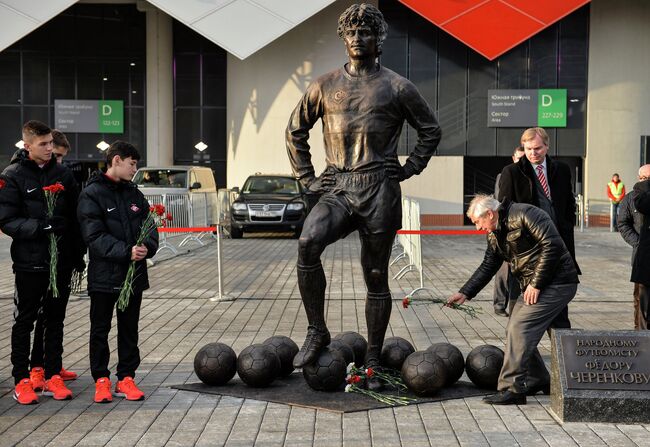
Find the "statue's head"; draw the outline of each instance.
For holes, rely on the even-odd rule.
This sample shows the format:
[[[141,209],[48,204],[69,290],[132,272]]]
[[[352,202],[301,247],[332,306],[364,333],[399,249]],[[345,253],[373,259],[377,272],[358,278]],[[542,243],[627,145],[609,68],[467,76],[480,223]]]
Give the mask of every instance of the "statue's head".
[[[352,5],[343,12],[339,18],[337,31],[340,38],[346,41],[346,34],[355,29],[362,28],[369,28],[371,32],[376,40],[376,56],[380,55],[383,43],[387,36],[388,27],[382,13],[374,5],[363,3]]]

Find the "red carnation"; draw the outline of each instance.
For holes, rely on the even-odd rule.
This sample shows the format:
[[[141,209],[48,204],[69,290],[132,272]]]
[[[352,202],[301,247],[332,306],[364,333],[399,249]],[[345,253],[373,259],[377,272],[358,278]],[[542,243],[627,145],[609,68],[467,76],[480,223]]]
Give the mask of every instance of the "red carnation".
[[[173,219],[173,215],[172,217],[171,213],[167,213],[165,217],[165,219],[168,221],[172,221]]]
[[[0,189],[2,189],[6,184],[6,182],[2,179],[0,179]]]
[[[402,304],[403,308],[408,308],[410,304],[410,299],[408,296],[403,299]]]
[[[374,374],[374,372],[372,368],[367,368],[366,371],[367,377],[372,377]]]
[[[46,186],[42,188],[43,190],[53,194],[56,194],[65,190],[64,186],[60,183],[56,183],[48,186]]]

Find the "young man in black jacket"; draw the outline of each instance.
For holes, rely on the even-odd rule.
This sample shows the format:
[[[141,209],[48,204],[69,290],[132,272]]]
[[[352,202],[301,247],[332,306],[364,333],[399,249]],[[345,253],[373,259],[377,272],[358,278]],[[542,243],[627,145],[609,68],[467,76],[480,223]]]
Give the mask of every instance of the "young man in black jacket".
[[[141,246],[136,244],[136,240],[149,211],[149,204],[144,196],[131,181],[137,169],[137,161],[141,158],[136,148],[127,142],[116,141],[109,148],[106,155],[108,168],[106,173],[96,172],[89,180],[79,199],[78,214],[83,237],[89,249],[88,286],[91,301],[90,316],[91,323],[89,348],[91,373],[96,383],[94,401],[100,403],[112,401],[109,365],[110,353],[108,338],[113,312],[131,261],[136,261],[136,270],[129,303],[124,311],[117,310],[118,349],[117,382],[114,395],[131,400],[143,400],[144,394],[136,385],[133,378],[140,361],[138,345],[138,327],[142,293],[149,287],[146,260],[155,255],[158,247],[158,234],[154,229]]]
[[[15,308],[11,342],[12,348],[11,357],[16,387],[14,397],[21,405],[39,402],[34,390],[34,385],[43,389],[43,394],[51,395],[58,400],[70,399],[72,394],[59,375],[62,368],[63,339],[63,324],[70,287],[72,268],[82,269],[84,250],[81,240],[76,215],[78,188],[71,171],[58,163],[52,154],[53,140],[51,130],[44,124],[37,121],[29,121],[23,126],[22,135],[25,147],[15,154],[10,164],[0,176],[0,229],[12,238],[11,254],[15,276]],[[30,379],[30,337],[38,312],[42,308],[44,320],[44,382],[33,384]],[[49,237],[52,233],[56,236],[58,249],[57,278],[58,297],[54,297],[50,285],[50,266]],[[59,183],[65,188],[56,197],[53,217],[48,219],[46,202],[43,187]]]
[[[45,384],[44,365],[44,318],[43,309],[40,310],[35,325],[33,339],[33,346],[30,357],[30,378],[34,390],[41,390]],[[53,147],[52,154],[55,159],[60,165],[70,150],[70,145],[65,134],[56,129],[52,129]],[[59,374],[64,381],[75,380],[77,376],[76,372],[69,371],[62,367]],[[81,273],[85,270],[85,263],[82,258],[77,260],[76,270]],[[59,290],[59,292],[70,292],[69,287],[64,290]],[[85,254],[85,245],[81,249]],[[66,294],[66,302],[68,297]]]

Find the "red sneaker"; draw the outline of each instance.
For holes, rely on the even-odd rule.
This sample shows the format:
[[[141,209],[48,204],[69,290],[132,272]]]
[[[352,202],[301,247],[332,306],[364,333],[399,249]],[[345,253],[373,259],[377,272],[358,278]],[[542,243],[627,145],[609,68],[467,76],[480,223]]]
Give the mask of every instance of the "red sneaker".
[[[38,397],[34,391],[30,379],[25,378],[20,381],[15,387],[13,397],[19,404],[26,405],[38,403]]]
[[[30,380],[34,391],[42,391],[45,385],[45,378],[44,369],[41,367],[33,367],[30,372]]]
[[[117,382],[115,389],[114,395],[119,397],[123,397],[128,400],[135,401],[144,400],[144,394],[137,386],[134,381],[132,377],[126,377],[122,380]]]
[[[112,402],[111,385],[110,381],[107,377],[103,377],[96,380],[94,402],[99,403],[105,403]]]
[[[44,388],[42,393],[43,395],[52,396],[56,400],[67,400],[72,398],[72,392],[65,385],[63,380],[60,375],[54,375],[48,380],[47,380]]]
[[[77,373],[70,371],[69,371],[62,367],[60,372],[59,374],[64,381],[69,381],[77,379],[78,377]]]

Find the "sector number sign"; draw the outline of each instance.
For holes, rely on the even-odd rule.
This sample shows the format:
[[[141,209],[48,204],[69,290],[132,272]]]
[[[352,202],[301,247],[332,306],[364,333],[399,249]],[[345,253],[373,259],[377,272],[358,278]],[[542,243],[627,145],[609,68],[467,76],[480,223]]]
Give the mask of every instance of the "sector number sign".
[[[566,127],[567,105],[567,89],[519,89],[517,90],[488,90],[488,127]]]
[[[111,133],[120,134],[124,133],[124,112],[123,101],[119,100],[55,100],[55,127],[64,132],[89,133]]]

